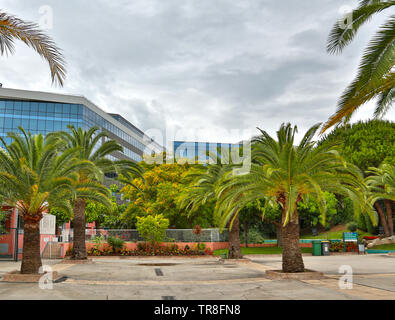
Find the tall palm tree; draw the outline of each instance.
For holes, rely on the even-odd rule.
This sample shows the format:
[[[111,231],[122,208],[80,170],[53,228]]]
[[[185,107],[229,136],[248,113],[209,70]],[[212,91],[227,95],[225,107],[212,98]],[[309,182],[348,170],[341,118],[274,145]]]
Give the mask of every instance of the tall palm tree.
[[[207,202],[216,200],[216,191],[225,174],[234,169],[234,166],[230,164],[226,165],[218,164],[214,164],[188,175],[188,178],[193,179],[192,188],[189,192],[182,194],[179,199],[179,204],[180,208],[186,210],[191,214],[199,208],[207,203]],[[229,231],[228,238],[229,236],[229,258],[236,259],[242,258],[242,255],[240,245],[240,237],[239,218],[237,216]]]
[[[283,256],[283,272],[304,272],[304,266],[299,243],[299,218],[297,206],[300,201],[309,199],[315,199],[325,220],[326,204],[322,192],[327,191],[348,196],[354,201],[356,214],[360,214],[362,206],[365,210],[370,207],[364,204],[364,194],[360,191],[365,189],[362,174],[358,168],[345,162],[338,154],[332,146],[316,147],[316,143],[312,140],[321,124],[317,124],[308,130],[299,144],[295,146],[294,138],[297,128],[287,124],[283,124],[277,134],[277,141],[266,132],[260,129],[261,135],[253,140],[251,170],[249,174],[231,177],[220,187],[216,214],[221,217],[221,225],[224,226],[248,204],[254,201],[266,198],[265,206],[262,212],[266,212],[267,206],[281,206],[282,210],[281,222],[282,226]],[[372,209],[369,213],[375,222],[375,216]]]
[[[65,60],[61,52],[52,39],[39,29],[37,24],[29,22],[27,22],[6,13],[0,10],[0,55],[9,54],[7,53],[13,54],[15,50],[14,41],[19,40],[23,42],[34,50],[43,58],[48,62],[51,72],[52,82],[63,86],[64,80],[66,76]]]
[[[369,168],[368,173],[370,176],[366,178],[370,193],[370,200],[377,210],[379,214],[386,236],[393,236],[393,219],[392,208],[395,201],[395,166],[388,164],[383,164],[378,168]],[[387,219],[385,216],[383,211],[378,202],[378,200],[384,200],[384,202],[387,214]]]
[[[39,223],[45,213],[49,213],[49,208],[56,208],[68,213],[72,211],[71,203],[73,192],[74,184],[77,179],[76,170],[84,170],[88,172],[92,170],[91,163],[84,161],[74,161],[74,150],[67,150],[60,154],[61,141],[53,138],[44,138],[41,134],[33,136],[20,128],[22,134],[12,133],[6,135],[13,140],[8,146],[0,136],[0,141],[5,148],[0,148],[0,196],[5,204],[18,210],[24,221],[24,230],[23,253],[21,273],[26,274],[38,274],[41,264]]]
[[[126,160],[113,161],[107,158],[114,152],[122,152],[124,148],[115,141],[110,139],[108,135],[105,131],[100,131],[100,127],[93,127],[86,131],[80,128],[77,129],[73,126],[68,126],[71,132],[58,132],[50,133],[49,136],[59,138],[66,142],[66,149],[76,150],[76,159],[91,162],[96,171],[88,171],[82,170],[78,171],[78,182],[75,187],[76,193],[76,198],[74,202],[74,217],[73,221],[74,233],[74,239],[72,259],[87,259],[87,254],[85,240],[85,229],[86,223],[85,214],[86,200],[90,200],[98,202],[104,205],[110,209],[112,208],[109,189],[102,185],[105,173],[113,173],[122,174],[129,177],[132,175],[142,176],[142,168],[137,164],[132,161]]]
[[[395,97],[395,76],[393,70],[395,62],[395,15],[392,15],[379,29],[366,48],[356,77],[343,94],[339,101],[337,111],[323,126],[322,132],[342,121],[347,122],[358,108],[370,100],[377,98],[377,104],[375,112],[375,117],[383,116],[390,108]],[[344,21],[340,21],[335,24],[330,34],[328,41],[327,49],[329,53],[340,53],[354,38],[360,28],[376,14],[388,9],[395,5],[395,1],[383,0],[361,0],[358,7],[350,14],[351,18],[347,25],[343,27]]]

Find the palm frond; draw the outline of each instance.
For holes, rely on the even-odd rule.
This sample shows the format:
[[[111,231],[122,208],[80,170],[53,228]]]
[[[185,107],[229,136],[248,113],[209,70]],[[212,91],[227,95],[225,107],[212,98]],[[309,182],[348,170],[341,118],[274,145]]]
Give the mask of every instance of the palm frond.
[[[64,80],[66,76],[65,60],[61,51],[50,37],[40,30],[37,24],[29,22],[26,22],[14,16],[9,15],[4,12],[0,11],[0,54],[13,54],[15,50],[14,41],[16,39],[21,41],[34,50],[43,58],[48,62],[51,72],[52,82],[63,86]]]

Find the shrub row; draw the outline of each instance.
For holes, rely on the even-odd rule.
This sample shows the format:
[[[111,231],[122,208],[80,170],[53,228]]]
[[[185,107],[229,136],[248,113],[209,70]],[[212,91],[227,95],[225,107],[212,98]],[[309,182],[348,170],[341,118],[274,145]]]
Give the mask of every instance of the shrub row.
[[[121,248],[117,247],[105,248],[101,248],[95,247],[91,249],[87,252],[89,256],[192,256],[213,255],[213,253],[204,243],[200,243],[196,244],[193,248],[187,245],[182,249],[179,248],[177,244],[163,245],[152,245],[148,243],[138,243],[137,249],[133,250],[128,250],[122,246]],[[66,255],[70,256],[72,252],[72,248],[67,251]]]

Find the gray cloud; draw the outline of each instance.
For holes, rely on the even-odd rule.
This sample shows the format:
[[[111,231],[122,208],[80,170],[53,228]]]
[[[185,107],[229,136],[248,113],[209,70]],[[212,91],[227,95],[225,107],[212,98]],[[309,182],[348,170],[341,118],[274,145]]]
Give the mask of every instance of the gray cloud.
[[[143,130],[172,128],[174,132],[183,131],[195,139],[223,142],[236,142],[245,137],[230,130],[253,129],[258,126],[272,133],[285,121],[297,124],[301,133],[314,123],[325,121],[336,109],[336,102],[343,90],[354,76],[364,47],[383,17],[379,17],[366,26],[353,44],[341,56],[329,56],[325,50],[327,36],[343,5],[355,6],[358,1],[328,0],[283,1],[267,0],[203,0],[199,1],[187,0],[120,0],[111,2],[103,0],[69,1],[46,0],[54,11],[54,28],[50,32],[64,52],[68,63],[68,78],[64,89],[51,87],[47,65],[22,44],[17,46],[17,55],[9,58],[0,57],[0,81],[7,87],[82,94],[107,111],[119,113]],[[37,9],[44,4],[39,0],[2,0],[2,8],[24,19],[37,21],[41,18]],[[366,111],[357,115],[355,119],[367,117]],[[166,139],[173,139],[177,133],[170,133]],[[387,116],[393,119],[394,111]]]

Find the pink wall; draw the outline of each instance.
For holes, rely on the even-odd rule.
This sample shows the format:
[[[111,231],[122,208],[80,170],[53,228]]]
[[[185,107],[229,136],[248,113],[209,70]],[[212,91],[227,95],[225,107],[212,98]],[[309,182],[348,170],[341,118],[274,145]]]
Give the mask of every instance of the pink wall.
[[[14,244],[15,240],[15,229],[11,229],[9,234],[4,235],[0,237],[0,243],[7,243],[8,245],[8,255],[13,255],[14,253],[14,246],[17,244]],[[45,248],[46,244],[47,243],[43,240],[47,238],[48,238],[49,241],[53,241],[51,240],[57,235],[46,235],[42,234],[41,236],[40,234],[40,246],[41,252],[40,250],[41,254]],[[16,214],[16,210],[13,210],[10,223],[11,228],[15,227],[17,215]],[[21,249],[23,248],[23,234],[19,234],[18,237],[18,248]],[[22,253],[18,253],[18,259],[22,259]],[[3,210],[7,210],[7,208],[3,206]]]
[[[270,244],[266,244],[262,243],[264,244],[248,244],[248,247],[252,247],[250,248],[257,247],[276,247],[277,245],[272,243]],[[310,248],[312,247],[312,243],[300,243],[300,247],[306,248]],[[241,247],[245,247],[245,244],[240,244]]]

